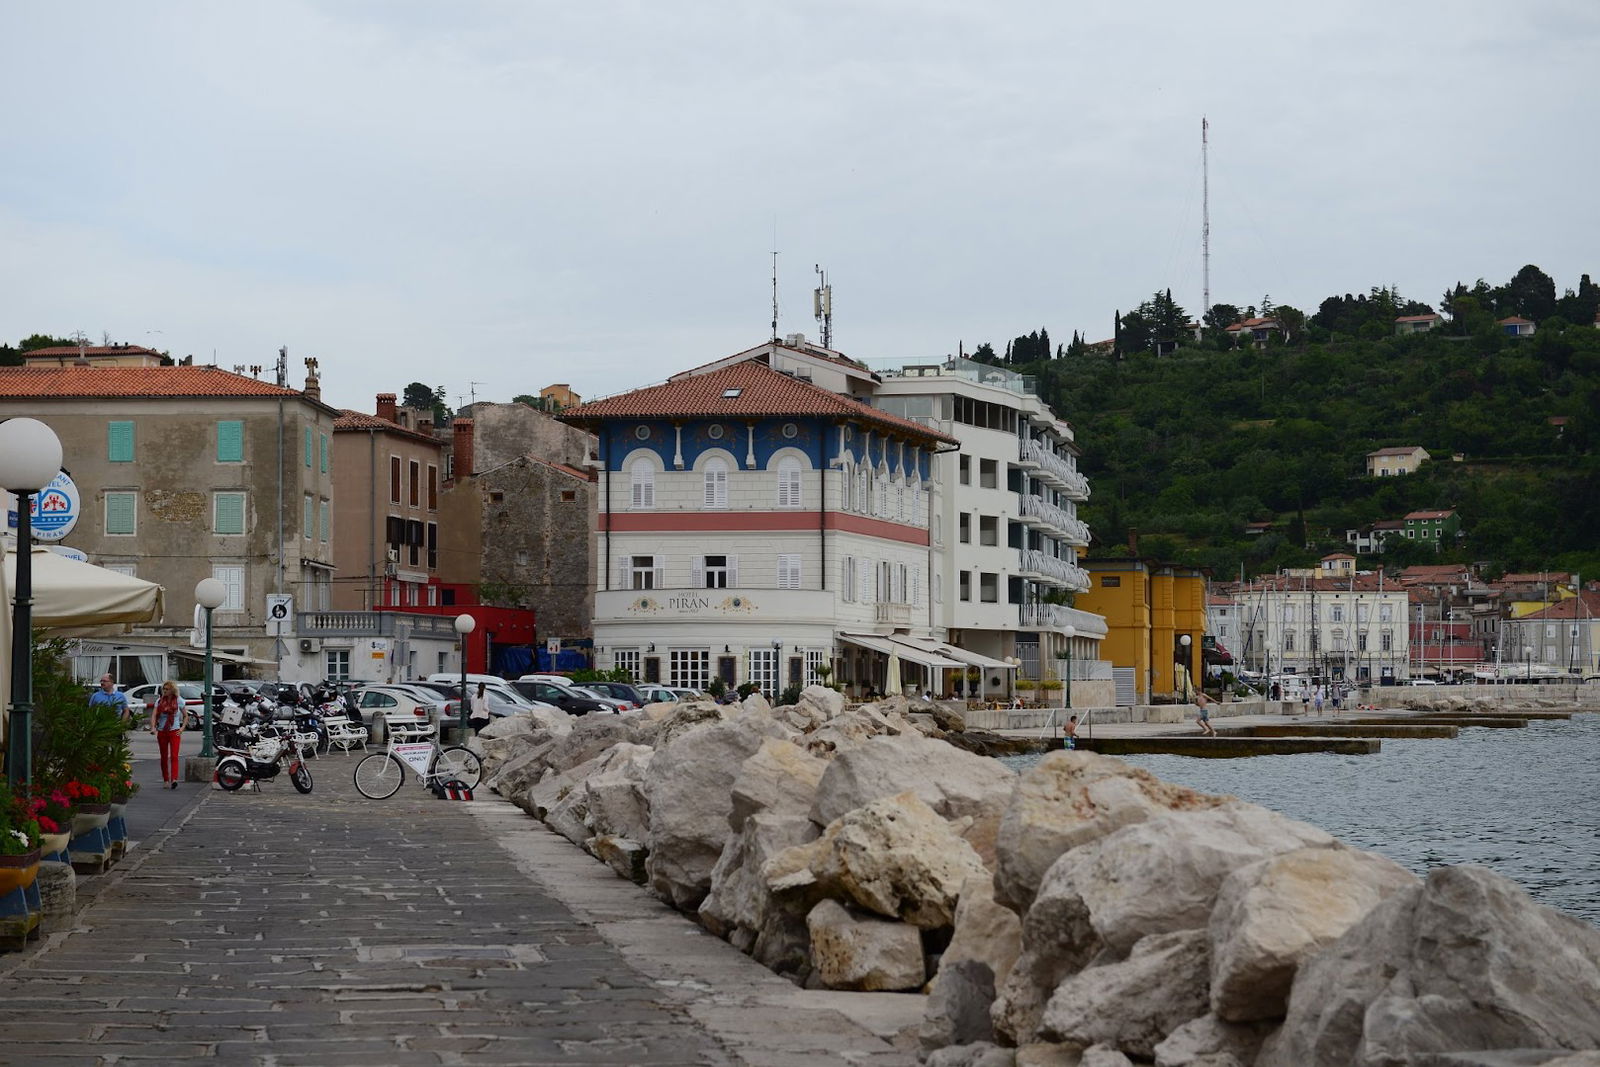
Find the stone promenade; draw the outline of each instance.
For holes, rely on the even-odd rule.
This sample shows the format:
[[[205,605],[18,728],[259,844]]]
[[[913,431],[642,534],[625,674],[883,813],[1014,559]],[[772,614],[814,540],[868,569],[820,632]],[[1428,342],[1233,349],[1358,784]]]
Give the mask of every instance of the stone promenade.
[[[199,1060],[278,1067],[356,1064],[858,1064],[913,1065],[904,1031],[921,1016],[920,996],[804,992],[770,973],[495,797],[462,804],[436,800],[413,784],[383,803],[363,799],[350,784],[356,756],[314,760],[315,792],[301,797],[285,779],[235,796],[190,783],[175,791],[156,790],[153,744],[137,739],[135,772],[146,788],[130,809],[131,852],[107,875],[83,879],[77,924],[20,953],[0,955],[0,1064],[107,1064]]]

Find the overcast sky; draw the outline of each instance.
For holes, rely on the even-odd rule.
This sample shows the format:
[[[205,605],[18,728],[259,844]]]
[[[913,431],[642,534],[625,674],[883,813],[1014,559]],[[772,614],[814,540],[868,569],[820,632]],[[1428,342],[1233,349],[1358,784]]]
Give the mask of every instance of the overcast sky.
[[[1587,0],[1259,3],[876,0],[869,2],[274,2],[8,3],[0,7],[0,124],[9,157],[0,171],[0,339],[82,331],[223,365],[267,363],[287,344],[298,380],[303,356],[319,357],[329,402],[370,412],[374,394],[417,380],[498,401],[560,381],[591,397],[635,387],[766,340],[771,316],[771,251],[779,249],[780,332],[819,336],[809,298],[818,262],[835,282],[834,346],[865,360],[938,356],[1046,326],[1055,340],[1109,337],[1113,316],[1163,287],[1192,312],[1202,305],[1200,116],[1210,117],[1212,301],[1254,305],[1265,295],[1312,312],[1325,296],[1387,283],[1431,304],[1455,280],[1501,282],[1532,261],[1567,288],[1600,269],[1596,104],[1600,97],[1600,4]]]

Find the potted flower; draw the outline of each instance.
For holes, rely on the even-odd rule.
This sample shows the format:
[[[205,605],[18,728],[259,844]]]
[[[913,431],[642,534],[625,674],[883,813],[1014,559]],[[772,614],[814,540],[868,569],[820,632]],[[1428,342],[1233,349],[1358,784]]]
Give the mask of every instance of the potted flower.
[[[91,775],[88,780],[72,779],[63,784],[62,791],[72,800],[73,816],[70,833],[75,837],[106,826],[110,816],[110,802],[103,798],[100,786],[94,782]]]
[[[71,798],[58,787],[36,787],[30,802],[29,807],[39,827],[42,851],[47,856],[53,856],[65,851],[70,840],[73,811]]]
[[[23,799],[15,795],[7,782],[0,780],[0,898],[32,884],[37,874],[40,857],[39,826]]]

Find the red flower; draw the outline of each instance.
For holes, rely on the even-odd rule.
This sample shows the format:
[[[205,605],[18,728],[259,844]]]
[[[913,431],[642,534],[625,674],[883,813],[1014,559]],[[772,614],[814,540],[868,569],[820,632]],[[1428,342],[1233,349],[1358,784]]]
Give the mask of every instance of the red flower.
[[[53,834],[62,832],[58,824],[52,819],[47,816],[41,815],[37,817],[37,822],[42,833],[48,833]]]

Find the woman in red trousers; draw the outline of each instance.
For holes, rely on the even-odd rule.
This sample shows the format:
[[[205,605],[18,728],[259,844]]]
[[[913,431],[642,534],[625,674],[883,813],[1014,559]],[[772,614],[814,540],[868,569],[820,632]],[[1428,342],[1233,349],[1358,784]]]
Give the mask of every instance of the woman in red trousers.
[[[150,720],[150,728],[158,740],[160,766],[164,788],[176,789],[178,782],[178,755],[182,733],[184,714],[183,706],[175,683],[169,680],[163,683],[154,713]]]

